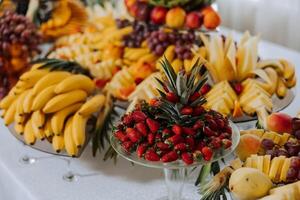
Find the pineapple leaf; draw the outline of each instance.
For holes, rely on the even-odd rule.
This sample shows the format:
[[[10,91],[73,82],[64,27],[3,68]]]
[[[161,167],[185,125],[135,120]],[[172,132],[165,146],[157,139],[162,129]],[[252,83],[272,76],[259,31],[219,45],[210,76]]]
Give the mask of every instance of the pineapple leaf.
[[[163,60],[161,60],[161,62],[162,68],[171,87],[170,88],[171,91],[177,94],[176,89],[176,74],[173,68],[169,62],[166,58],[165,56]]]
[[[191,106],[201,105],[205,103],[206,103],[207,100],[205,98],[201,97],[202,98],[199,98],[193,102],[192,101]]]
[[[157,89],[157,90],[163,98],[167,95],[159,89]]]

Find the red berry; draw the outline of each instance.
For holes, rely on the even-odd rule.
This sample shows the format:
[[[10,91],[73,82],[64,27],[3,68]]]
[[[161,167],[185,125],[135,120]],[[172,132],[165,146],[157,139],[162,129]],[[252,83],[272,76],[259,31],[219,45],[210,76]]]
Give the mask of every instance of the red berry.
[[[116,131],[114,134],[116,138],[122,142],[126,141],[128,139],[124,132],[120,131]]]
[[[225,125],[225,123],[223,119],[215,119],[215,121],[219,127],[217,128],[223,128]]]
[[[162,137],[165,138],[166,138],[172,135],[172,134],[171,130],[167,129],[164,129],[162,132]]]
[[[141,122],[140,122],[136,124],[135,128],[140,132],[144,135],[142,136],[147,136],[148,132],[148,129],[145,123]]]
[[[147,118],[146,114],[141,111],[135,111],[131,114],[133,119],[135,122],[141,122],[145,121],[146,117]]]
[[[130,152],[132,147],[133,147],[133,145],[134,143],[130,141],[126,141],[122,143],[122,147],[128,152]]]
[[[162,150],[169,150],[169,148],[170,148],[168,144],[161,142],[159,142],[156,144],[159,149]]]
[[[208,161],[211,160],[212,156],[213,156],[213,152],[211,148],[207,147],[203,147],[201,151],[203,155],[204,160]]]
[[[222,143],[223,143],[225,149],[226,149],[232,146],[232,141],[228,139],[222,139]]]
[[[159,106],[159,102],[158,99],[154,98],[153,98],[149,100],[149,104],[152,106]]]
[[[209,84],[205,84],[205,86],[204,84],[200,91],[201,94],[204,95],[208,93],[210,91],[211,87]]]
[[[196,132],[193,128],[186,127],[183,127],[182,129],[184,134],[190,135],[193,136],[197,133]]]
[[[166,99],[171,102],[173,103],[177,103],[179,101],[179,97],[175,94],[171,92],[167,92],[169,93],[166,93]]]
[[[195,130],[198,130],[203,128],[204,124],[201,120],[197,120],[193,126],[194,131]]]
[[[195,142],[194,138],[190,137],[187,137],[186,140],[187,146],[188,144],[189,149],[193,151],[195,147]]]
[[[159,161],[160,159],[160,158],[156,152],[152,149],[150,149],[146,151],[145,155],[145,159],[149,161]]]
[[[211,141],[211,144],[214,149],[218,149],[222,146],[222,142],[220,138],[217,137],[215,138]]]
[[[133,122],[133,118],[132,115],[126,114],[125,114],[122,119],[122,121],[125,125],[130,126],[131,126]]]
[[[166,140],[167,142],[167,143],[175,145],[183,141],[183,137],[182,139],[181,135],[175,135],[171,137]]]
[[[199,143],[197,145],[196,149],[201,151],[204,146],[205,146],[205,142],[203,141],[199,141]]]
[[[243,87],[241,83],[236,83],[238,84],[234,84],[234,88],[235,92],[239,95],[242,93],[243,89]]]
[[[196,106],[198,107],[194,108],[193,114],[194,116],[198,116],[205,112],[205,108],[204,110],[203,106]]]
[[[154,145],[155,138],[155,134],[153,133],[149,133],[147,137],[147,139],[148,143],[152,145],[153,143]]]
[[[153,133],[157,132],[158,128],[159,130],[160,124],[158,122],[150,118],[148,118],[147,117],[146,122],[151,132]]]
[[[158,141],[162,141],[162,134],[161,133],[157,133],[155,137],[155,140]]]
[[[194,94],[190,96],[189,101],[190,102],[192,102],[199,98],[201,96],[199,92],[195,92]]]
[[[137,152],[138,157],[142,157],[145,152],[146,152],[148,145],[145,143],[141,144],[137,147],[136,153]]]
[[[174,150],[179,151],[181,151],[182,152],[187,150],[187,145],[184,143],[178,143],[180,144],[176,144],[174,147]]]
[[[169,152],[163,156],[162,155],[161,161],[164,162],[170,162],[174,161],[178,159],[178,156],[176,152],[175,151],[171,151]]]
[[[191,115],[193,112],[193,108],[189,106],[186,106],[182,108],[180,112],[182,115]]]
[[[183,161],[184,162],[188,165],[192,164],[194,162],[193,157],[193,155],[192,154],[188,152],[185,152],[181,154],[181,158]]]
[[[131,141],[135,143],[139,141],[140,140],[142,136],[141,133],[136,130],[137,129],[131,128],[127,128],[126,131],[128,137]]]
[[[207,121],[209,125],[209,127],[210,129],[215,131],[218,130],[219,127],[218,126],[216,122],[214,122],[216,121],[212,119]]]
[[[177,135],[181,135],[182,133],[182,127],[180,125],[176,124],[172,126],[172,130],[174,134],[175,133]]]
[[[209,128],[210,127],[205,126],[203,129],[205,135],[209,137],[216,135],[214,134],[216,133]]]

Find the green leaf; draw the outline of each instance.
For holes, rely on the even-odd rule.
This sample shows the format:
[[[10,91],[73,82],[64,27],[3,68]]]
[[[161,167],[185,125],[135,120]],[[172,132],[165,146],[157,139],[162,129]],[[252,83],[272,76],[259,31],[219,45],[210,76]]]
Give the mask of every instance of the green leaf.
[[[211,164],[206,164],[208,165],[204,165],[201,169],[197,179],[195,183],[195,186],[199,186],[197,185],[204,183],[205,179],[207,178],[210,173],[211,169]]]

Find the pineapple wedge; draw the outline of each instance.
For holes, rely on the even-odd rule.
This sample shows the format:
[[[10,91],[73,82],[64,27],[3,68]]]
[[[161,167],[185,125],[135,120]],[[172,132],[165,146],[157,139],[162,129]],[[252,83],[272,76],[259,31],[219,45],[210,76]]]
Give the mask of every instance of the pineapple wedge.
[[[286,181],[287,173],[289,169],[291,160],[291,158],[286,158],[284,161],[281,172],[280,179],[281,182],[285,182]]]
[[[286,157],[284,156],[279,156],[279,164],[276,176],[274,182],[276,183],[280,182],[280,179],[283,166],[286,159]]]
[[[258,167],[258,155],[254,154],[256,155],[251,155],[252,161],[251,169],[252,168],[260,169]]]
[[[269,173],[271,162],[271,156],[270,155],[266,155],[264,156],[263,157],[263,171],[267,176]]]
[[[283,156],[278,156],[280,157],[276,157],[272,159],[271,164],[270,170],[269,172],[269,176],[272,181],[278,182],[280,178],[280,174],[281,170],[285,157]],[[278,176],[279,174],[279,178]]]
[[[245,165],[244,163],[244,167],[252,167],[252,157],[248,157],[246,160]]]

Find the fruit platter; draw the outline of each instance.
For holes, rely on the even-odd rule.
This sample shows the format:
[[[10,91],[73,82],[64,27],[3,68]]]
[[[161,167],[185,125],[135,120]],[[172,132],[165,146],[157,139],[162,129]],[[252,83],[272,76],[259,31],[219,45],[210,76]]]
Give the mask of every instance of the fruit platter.
[[[279,112],[290,104],[296,95],[295,88],[297,81],[295,67],[292,62],[284,58],[265,59],[259,55],[259,37],[246,32],[237,41],[230,34],[224,35],[217,30],[222,20],[211,0],[172,0],[168,1],[150,0],[97,1],[64,0],[52,1],[42,0],[38,4],[30,2],[24,12],[20,4],[9,0],[0,2],[0,108],[2,121],[16,138],[32,148],[58,156],[80,157],[86,146],[91,143],[93,155],[104,152],[104,159],[122,157],[138,165],[163,169],[169,193],[168,199],[181,199],[182,184],[174,188],[176,182],[184,182],[188,170],[200,169],[196,184],[202,199],[225,199],[228,193],[238,199],[291,199],[299,193],[300,167],[300,119]],[[258,122],[250,129],[238,130],[239,122]],[[49,49],[42,48],[44,44],[51,45]],[[258,189],[252,185],[262,185]]]

